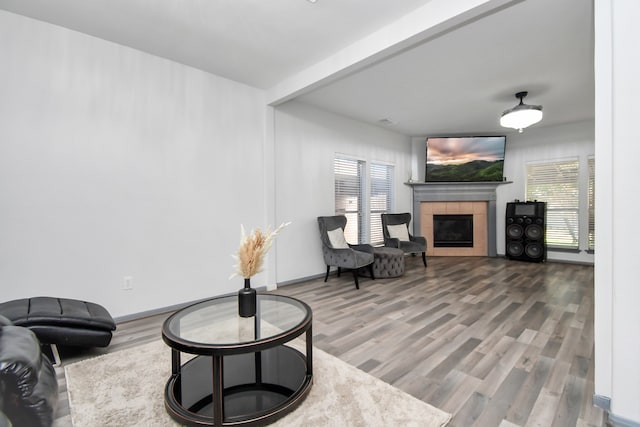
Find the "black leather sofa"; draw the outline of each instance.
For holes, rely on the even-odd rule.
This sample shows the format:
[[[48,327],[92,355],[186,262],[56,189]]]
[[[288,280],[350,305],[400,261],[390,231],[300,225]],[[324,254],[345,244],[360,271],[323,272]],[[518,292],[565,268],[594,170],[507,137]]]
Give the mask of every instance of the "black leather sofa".
[[[40,343],[35,334],[27,328],[14,325],[6,318],[0,315],[0,425],[27,426],[52,426],[58,397],[58,386],[55,371],[51,361],[41,352]]]

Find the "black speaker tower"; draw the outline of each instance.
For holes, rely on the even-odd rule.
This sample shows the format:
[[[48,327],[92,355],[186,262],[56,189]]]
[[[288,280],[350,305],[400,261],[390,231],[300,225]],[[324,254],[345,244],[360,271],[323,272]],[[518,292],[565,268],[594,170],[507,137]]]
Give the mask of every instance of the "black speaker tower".
[[[530,202],[522,202],[516,201],[507,203],[506,212],[506,245],[505,250],[507,258],[517,260],[532,262],[542,262],[546,260],[545,225],[545,203],[536,201]]]

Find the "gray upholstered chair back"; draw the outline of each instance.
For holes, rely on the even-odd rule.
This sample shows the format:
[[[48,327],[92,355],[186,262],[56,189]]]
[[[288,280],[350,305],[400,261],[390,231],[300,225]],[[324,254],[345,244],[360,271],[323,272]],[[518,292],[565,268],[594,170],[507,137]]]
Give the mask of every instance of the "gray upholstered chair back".
[[[387,225],[394,225],[405,224],[408,229],[411,218],[411,213],[401,213],[397,214],[381,214],[382,225],[383,235],[386,240],[390,237],[388,232]]]
[[[347,223],[347,218],[343,215],[338,215],[334,216],[323,216],[317,217],[322,244],[323,256],[327,269],[325,277],[325,283],[329,277],[330,266],[338,267],[338,276],[340,276],[340,268],[347,268],[352,270],[356,288],[359,288],[358,277],[358,268],[369,266],[371,277],[374,278],[373,269],[374,256],[372,246],[367,244],[348,244],[348,248],[334,248],[329,240],[328,232],[340,228],[343,232]]]
[[[398,214],[381,214],[382,227],[385,244],[385,246],[398,248],[403,250],[404,252],[413,254],[418,253],[422,253],[422,257],[425,267],[427,266],[426,255],[427,242],[423,236],[414,236],[409,230],[409,224],[411,220],[411,213],[400,213]],[[409,238],[409,242],[401,241],[396,238],[391,238],[387,227],[390,225],[399,225],[404,224],[407,228]]]
[[[321,216],[317,218],[320,232],[321,239],[324,246],[331,248],[332,247],[327,233],[340,227],[344,232],[347,222],[347,218],[343,215],[338,215],[336,216]]]

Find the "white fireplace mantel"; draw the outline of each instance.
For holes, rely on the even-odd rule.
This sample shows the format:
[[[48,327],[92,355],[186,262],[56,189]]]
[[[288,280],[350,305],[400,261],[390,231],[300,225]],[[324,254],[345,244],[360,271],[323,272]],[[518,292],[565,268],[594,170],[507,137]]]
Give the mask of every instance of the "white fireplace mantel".
[[[496,237],[496,190],[499,185],[509,184],[513,181],[503,181],[499,182],[408,182],[404,184],[411,186],[413,190],[413,226],[414,232],[421,229],[420,203],[425,202],[452,201],[483,201],[487,202],[487,222],[488,256],[493,257],[497,256]]]

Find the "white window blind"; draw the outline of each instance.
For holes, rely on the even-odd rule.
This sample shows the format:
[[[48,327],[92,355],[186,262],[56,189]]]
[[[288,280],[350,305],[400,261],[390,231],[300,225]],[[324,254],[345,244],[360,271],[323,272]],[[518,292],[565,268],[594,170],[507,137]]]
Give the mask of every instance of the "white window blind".
[[[587,159],[588,163],[588,250],[595,250],[595,160],[592,156]]]
[[[335,211],[336,215],[345,215],[347,219],[347,224],[345,230],[345,238],[349,244],[364,243],[364,215],[365,211],[364,206],[365,162],[360,160],[335,157],[334,162],[335,190]]]
[[[546,202],[546,243],[548,247],[572,249],[578,249],[579,243],[579,187],[578,178],[579,166],[578,159],[541,163],[533,163],[527,164],[527,181],[526,196],[527,200]]]
[[[370,170],[370,243],[373,245],[384,244],[384,239],[382,231],[381,214],[390,212],[394,209],[392,205],[394,200],[393,193],[394,183],[393,179],[394,173],[394,169],[393,165],[374,163],[370,163]]]

